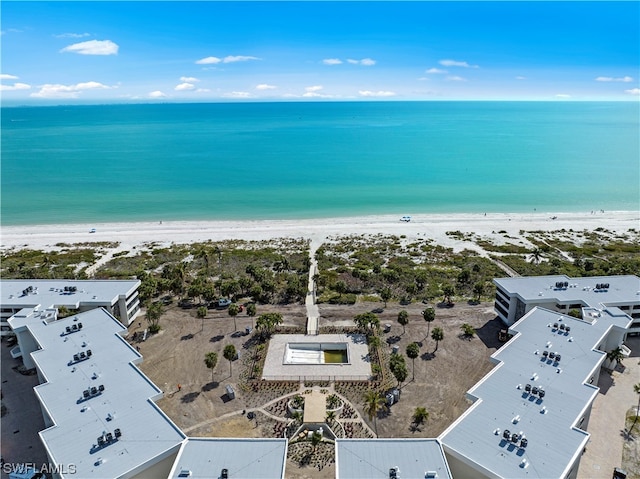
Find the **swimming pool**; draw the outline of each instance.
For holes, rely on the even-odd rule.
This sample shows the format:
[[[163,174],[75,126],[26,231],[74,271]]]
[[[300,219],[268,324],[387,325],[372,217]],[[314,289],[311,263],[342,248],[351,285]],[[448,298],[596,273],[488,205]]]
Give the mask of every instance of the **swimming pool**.
[[[345,343],[288,343],[286,346],[284,364],[348,364],[348,345]]]

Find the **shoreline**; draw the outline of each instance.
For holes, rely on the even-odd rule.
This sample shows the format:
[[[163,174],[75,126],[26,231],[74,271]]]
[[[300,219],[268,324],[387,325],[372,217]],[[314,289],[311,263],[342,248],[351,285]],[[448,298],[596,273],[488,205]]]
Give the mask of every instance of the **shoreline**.
[[[510,235],[519,237],[521,231],[573,229],[578,231],[595,229],[599,227],[619,232],[638,228],[640,224],[640,211],[591,211],[580,213],[469,213],[412,215],[410,223],[401,221],[399,215],[378,215],[295,220],[290,219],[242,220],[132,222],[13,226],[1,226],[0,251],[14,248],[51,249],[58,243],[119,242],[124,249],[149,243],[164,245],[236,239],[261,241],[278,238],[306,238],[316,241],[321,241],[331,236],[347,236],[353,234],[384,234],[403,235],[409,238],[425,237],[434,239],[439,245],[448,246],[459,243],[445,234],[449,231],[459,231],[483,236],[505,231]],[[89,233],[95,227],[95,233]]]

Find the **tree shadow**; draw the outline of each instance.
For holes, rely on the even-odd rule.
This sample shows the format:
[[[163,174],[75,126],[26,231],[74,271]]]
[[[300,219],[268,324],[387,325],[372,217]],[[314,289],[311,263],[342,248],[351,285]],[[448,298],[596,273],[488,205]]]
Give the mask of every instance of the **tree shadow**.
[[[400,341],[401,339],[401,337],[396,335],[388,337],[385,341],[389,344],[389,345],[394,344]]]
[[[224,335],[218,335],[210,338],[210,342],[218,342],[224,339]]]
[[[436,304],[437,307],[442,309],[443,308],[449,309],[454,307],[455,305],[455,303],[451,302],[440,302]]]
[[[476,300],[469,300],[468,299],[467,304],[471,306],[476,306],[480,304],[481,304],[481,302]]]
[[[615,385],[615,380],[609,372],[605,370],[600,375],[597,386],[599,387],[599,393],[605,395],[611,387]]]
[[[215,381],[212,381],[202,386],[201,391],[206,392],[210,391],[219,387],[219,382]]]
[[[192,333],[188,333],[190,334],[185,335],[180,338],[181,340],[182,341],[189,340],[194,338],[194,334]]]
[[[430,360],[434,359],[436,355],[435,352],[425,352],[419,357],[423,360]]]
[[[181,402],[186,403],[190,403],[196,400],[200,393],[199,391],[194,391],[196,392],[191,392],[186,394],[182,396],[181,401]]]

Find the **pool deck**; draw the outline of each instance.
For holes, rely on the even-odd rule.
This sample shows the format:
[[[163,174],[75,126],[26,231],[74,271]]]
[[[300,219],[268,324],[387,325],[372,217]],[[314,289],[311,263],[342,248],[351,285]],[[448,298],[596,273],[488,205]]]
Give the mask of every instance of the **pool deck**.
[[[325,335],[275,335],[271,338],[263,371],[262,380],[368,380],[371,376],[371,368],[365,336],[358,334],[327,334]],[[287,343],[347,343],[349,364],[284,364]]]

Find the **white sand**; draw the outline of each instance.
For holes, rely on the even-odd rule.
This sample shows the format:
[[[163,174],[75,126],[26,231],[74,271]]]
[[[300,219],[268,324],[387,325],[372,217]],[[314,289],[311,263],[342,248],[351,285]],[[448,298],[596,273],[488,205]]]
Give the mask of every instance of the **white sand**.
[[[387,234],[404,235],[408,238],[431,238],[439,244],[459,250],[470,246],[470,242],[463,242],[446,235],[447,231],[457,231],[495,238],[504,236],[491,233],[505,230],[510,236],[519,237],[519,231],[573,229],[574,231],[593,230],[599,227],[618,233],[625,232],[630,229],[640,229],[640,212],[607,212],[525,214],[527,213],[458,214],[414,215],[409,223],[400,221],[400,216],[368,216],[362,217],[292,220],[227,221],[191,221],[55,225],[29,226],[2,226],[0,246],[3,250],[14,248],[52,249],[57,243],[120,242],[119,250],[129,249],[152,242],[164,245],[227,239],[266,240],[274,238],[308,238],[317,243],[330,236],[341,236],[353,234]],[[89,233],[91,228],[96,228],[96,233]]]

